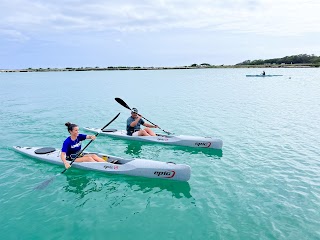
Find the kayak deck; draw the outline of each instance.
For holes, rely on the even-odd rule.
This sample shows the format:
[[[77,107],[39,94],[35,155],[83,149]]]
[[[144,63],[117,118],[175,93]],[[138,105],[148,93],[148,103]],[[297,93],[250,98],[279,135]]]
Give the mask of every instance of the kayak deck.
[[[147,136],[128,136],[126,130],[109,129],[103,130],[105,131],[100,132],[100,129],[96,128],[85,127],[84,129],[91,132],[99,132],[101,134],[117,138],[129,140],[144,141],[144,142],[159,143],[170,145],[186,146],[189,147],[203,148],[222,149],[223,142],[220,139],[211,137],[200,137],[196,136],[178,135],[177,136],[173,135],[167,135]]]
[[[191,172],[190,166],[183,164],[176,164],[172,162],[163,162],[145,159],[133,158],[125,158],[108,155],[101,153],[90,153],[91,154],[95,154],[107,161],[105,162],[73,162],[72,167],[83,169],[103,172],[115,174],[121,174],[133,176],[138,176],[150,178],[167,179],[171,180],[186,181],[190,180]],[[26,147],[14,146],[13,149],[20,153],[42,161],[63,166],[63,163],[60,158],[61,150],[59,149],[48,147]],[[89,154],[89,152],[85,152],[85,154]]]

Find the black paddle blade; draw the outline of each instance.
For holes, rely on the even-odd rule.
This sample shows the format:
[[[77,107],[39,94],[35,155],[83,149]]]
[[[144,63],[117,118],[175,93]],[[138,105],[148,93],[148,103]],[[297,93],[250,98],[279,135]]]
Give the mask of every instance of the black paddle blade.
[[[131,110],[131,108],[120,98],[115,98],[115,99],[119,104],[128,109]]]
[[[55,178],[55,176],[54,176],[49,179],[43,182],[34,188],[34,190],[42,190],[48,186]]]

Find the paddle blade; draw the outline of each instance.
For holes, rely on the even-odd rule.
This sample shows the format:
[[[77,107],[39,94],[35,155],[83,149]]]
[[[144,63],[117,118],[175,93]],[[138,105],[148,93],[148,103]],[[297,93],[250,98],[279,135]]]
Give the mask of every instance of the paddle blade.
[[[120,98],[115,98],[115,99],[119,104],[128,109],[131,110],[131,108]]]
[[[34,190],[42,190],[48,186],[55,178],[55,176],[54,176],[49,179],[43,182],[34,188]]]
[[[58,176],[62,174],[60,173],[57,174],[49,179],[43,182],[34,188],[34,190],[41,190],[45,188],[52,182],[53,182],[53,180]]]

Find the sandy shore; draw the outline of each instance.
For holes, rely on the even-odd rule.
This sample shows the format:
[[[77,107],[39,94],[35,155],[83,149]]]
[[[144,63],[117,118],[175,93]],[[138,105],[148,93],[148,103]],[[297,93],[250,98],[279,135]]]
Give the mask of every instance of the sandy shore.
[[[0,72],[50,72],[73,71],[108,71],[131,70],[159,70],[182,69],[195,69],[218,68],[311,68],[320,67],[319,65],[315,64],[285,64],[277,65],[274,64],[270,65],[216,65],[204,66],[200,65],[194,66],[186,66],[164,67],[99,67],[91,68],[93,67],[67,68],[39,68],[17,69],[4,69],[0,70]]]

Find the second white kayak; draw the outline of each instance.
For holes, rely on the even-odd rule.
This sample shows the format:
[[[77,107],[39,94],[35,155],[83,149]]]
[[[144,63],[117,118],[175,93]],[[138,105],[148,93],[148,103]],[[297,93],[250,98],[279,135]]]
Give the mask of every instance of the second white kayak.
[[[146,136],[128,136],[126,130],[106,129],[100,133],[101,129],[95,128],[85,127],[84,129],[88,131],[94,132],[113,137],[118,138],[130,140],[142,141],[149,142],[166,144],[171,145],[186,146],[190,147],[203,148],[222,149],[223,143],[221,139],[210,137],[202,137],[194,136],[178,135],[176,136],[172,135],[168,135]]]

